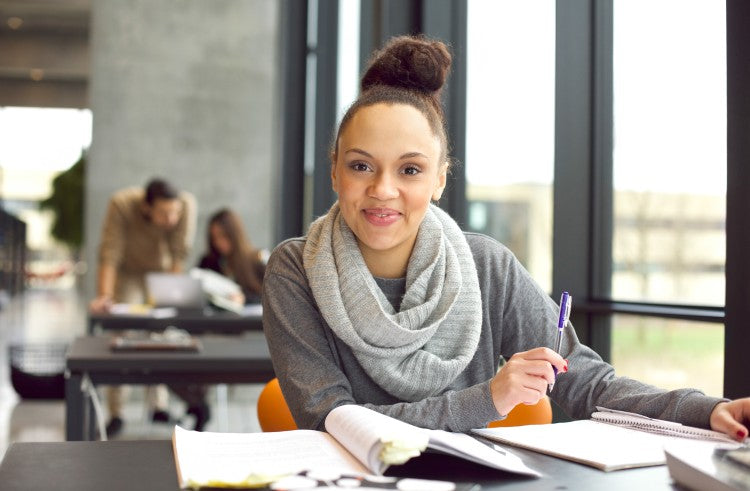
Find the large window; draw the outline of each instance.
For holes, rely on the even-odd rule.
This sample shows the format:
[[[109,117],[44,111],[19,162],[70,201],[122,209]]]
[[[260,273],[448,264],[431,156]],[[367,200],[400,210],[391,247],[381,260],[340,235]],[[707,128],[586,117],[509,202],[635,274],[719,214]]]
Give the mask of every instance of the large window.
[[[615,0],[614,5],[614,190],[613,297],[623,300],[722,306],[724,302],[726,175],[726,102],[725,3],[713,0]]]
[[[614,142],[612,296],[615,300],[700,306],[723,306],[725,297],[726,141],[726,68],[725,3],[712,0],[615,0],[613,15],[613,84]],[[723,360],[723,325],[694,323],[633,316],[613,317],[612,360],[619,373],[665,387],[695,386],[715,395],[721,395]]]
[[[552,183],[554,151],[555,33],[555,0],[508,0],[487,2],[474,0],[468,2],[468,48],[466,150],[466,189],[469,229],[490,235],[507,245],[546,291],[551,291],[552,264]]]

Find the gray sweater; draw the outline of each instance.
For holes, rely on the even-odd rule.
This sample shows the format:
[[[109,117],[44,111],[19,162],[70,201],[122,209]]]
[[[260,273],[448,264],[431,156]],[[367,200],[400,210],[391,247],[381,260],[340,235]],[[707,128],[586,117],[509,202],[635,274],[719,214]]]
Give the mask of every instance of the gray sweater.
[[[302,263],[303,238],[289,239],[278,246],[269,259],[263,286],[263,325],[277,375],[285,398],[299,428],[322,429],[327,412],[340,405],[358,404],[420,427],[464,432],[500,418],[492,402],[489,383],[497,371],[501,356],[507,359],[515,353],[542,346],[554,348],[556,341],[557,305],[536,283],[508,249],[494,239],[480,234],[465,233],[476,264],[481,292],[483,315],[481,338],[473,359],[462,373],[441,394],[415,402],[402,402],[383,390],[365,373],[349,347],[335,336],[319,312],[309,287]],[[559,375],[550,396],[572,419],[588,418],[598,405],[637,413],[699,427],[708,427],[710,412],[721,399],[709,397],[694,389],[667,391],[624,377],[616,377],[613,367],[606,363],[592,350],[579,342],[570,323],[564,334],[561,355],[569,361],[569,372]],[[397,311],[405,286],[405,279],[375,279]]]

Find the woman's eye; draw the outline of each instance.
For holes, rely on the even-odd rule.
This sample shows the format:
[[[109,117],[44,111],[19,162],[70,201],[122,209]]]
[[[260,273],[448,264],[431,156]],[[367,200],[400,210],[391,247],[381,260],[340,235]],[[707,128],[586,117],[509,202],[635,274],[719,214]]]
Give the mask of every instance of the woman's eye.
[[[404,174],[411,176],[418,175],[421,171],[418,167],[414,166],[407,166],[403,171]]]
[[[350,168],[355,171],[359,172],[363,172],[367,171],[369,167],[366,163],[362,162],[353,162],[350,164]]]

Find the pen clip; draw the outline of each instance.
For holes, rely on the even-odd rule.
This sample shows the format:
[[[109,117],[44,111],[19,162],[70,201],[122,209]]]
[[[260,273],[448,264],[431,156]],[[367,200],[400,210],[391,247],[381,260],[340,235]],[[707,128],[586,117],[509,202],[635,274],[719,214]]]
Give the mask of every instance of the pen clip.
[[[570,316],[572,305],[572,295],[569,295],[567,303],[564,317],[563,328],[566,326],[570,318]]]

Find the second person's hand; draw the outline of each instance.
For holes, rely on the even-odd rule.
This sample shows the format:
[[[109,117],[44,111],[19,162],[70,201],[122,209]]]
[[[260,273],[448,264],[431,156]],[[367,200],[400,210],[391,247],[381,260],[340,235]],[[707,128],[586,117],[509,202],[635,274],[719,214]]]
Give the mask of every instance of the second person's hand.
[[[89,307],[90,312],[97,314],[101,314],[109,312],[113,304],[111,297],[104,295],[95,298],[90,302]]]

